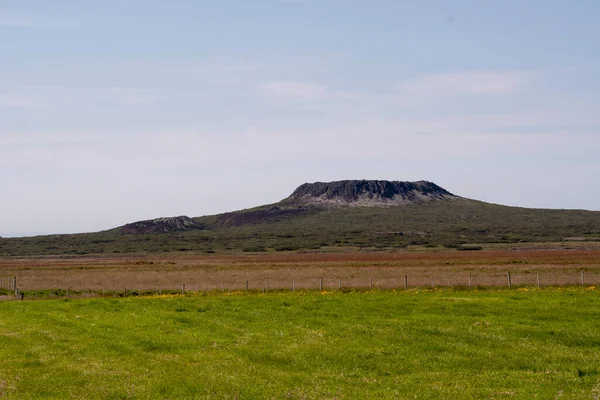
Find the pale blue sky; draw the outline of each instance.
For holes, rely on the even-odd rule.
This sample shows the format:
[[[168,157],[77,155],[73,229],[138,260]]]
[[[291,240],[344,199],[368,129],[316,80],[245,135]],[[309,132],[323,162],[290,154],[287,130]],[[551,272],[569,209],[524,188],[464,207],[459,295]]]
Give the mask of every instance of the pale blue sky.
[[[200,216],[279,201],[301,183],[345,179],[431,180],[459,195],[497,203],[533,207],[600,209],[599,179],[600,155],[600,1],[523,1],[277,0],[153,1],[149,0],[55,1],[0,0],[0,236],[94,231],[152,217],[176,215]]]

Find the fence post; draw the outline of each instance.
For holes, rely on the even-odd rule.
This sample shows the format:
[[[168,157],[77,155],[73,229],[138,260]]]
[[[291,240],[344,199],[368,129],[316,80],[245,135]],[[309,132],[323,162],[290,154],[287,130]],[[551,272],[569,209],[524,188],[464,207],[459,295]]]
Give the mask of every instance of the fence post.
[[[295,292],[295,278],[292,282],[292,292]]]
[[[338,278],[338,289],[341,290],[341,278]]]
[[[223,294],[224,291],[224,284],[222,281],[221,286],[221,290]]]
[[[370,290],[372,291],[373,289],[372,278],[369,278],[369,282]]]
[[[269,291],[268,278],[266,281],[266,293],[270,292]]]
[[[249,283],[247,279],[246,281],[246,291],[250,290],[249,289]]]
[[[320,281],[319,286],[321,293],[323,290],[323,278],[320,278]]]
[[[537,278],[537,287],[540,288],[540,276],[539,272],[540,271],[536,272]]]
[[[181,294],[183,295],[185,292],[185,284],[182,284],[182,289]]]
[[[17,282],[17,278],[15,275],[13,282],[14,290],[15,296],[18,296]]]
[[[581,272],[581,282],[582,286],[585,286],[585,274],[583,269]]]
[[[430,279],[431,279],[431,288],[434,288],[434,284],[433,277],[432,275]]]
[[[509,290],[512,286],[511,277],[510,271],[508,271],[507,273],[508,285]]]
[[[472,287],[472,278],[471,273],[468,273],[468,286],[471,287]]]
[[[405,289],[408,289],[408,281],[407,274],[405,274],[404,277],[404,285]]]

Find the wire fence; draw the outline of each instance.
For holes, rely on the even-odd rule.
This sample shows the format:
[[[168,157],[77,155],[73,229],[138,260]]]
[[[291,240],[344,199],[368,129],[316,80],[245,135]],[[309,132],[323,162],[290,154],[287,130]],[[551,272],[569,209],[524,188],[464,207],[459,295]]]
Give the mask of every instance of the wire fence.
[[[260,279],[206,279],[208,278],[194,280],[189,278],[182,282],[174,280],[158,280],[153,282],[139,281],[112,281],[104,279],[100,282],[62,282],[63,285],[43,287],[38,282],[34,285],[28,283],[27,277],[11,276],[0,277],[0,296],[6,299],[13,298],[21,299],[54,296],[89,295],[150,295],[172,293],[227,292],[237,291],[260,292],[286,291],[381,290],[404,290],[418,288],[453,287],[465,288],[500,287],[513,288],[527,286],[531,287],[560,286],[591,286],[600,284],[600,270],[595,269],[590,271],[580,270],[502,271],[487,271],[459,272],[445,271],[441,273],[397,273],[392,276],[378,277],[352,276],[337,277],[333,276],[304,277],[297,279],[292,276],[279,276]]]

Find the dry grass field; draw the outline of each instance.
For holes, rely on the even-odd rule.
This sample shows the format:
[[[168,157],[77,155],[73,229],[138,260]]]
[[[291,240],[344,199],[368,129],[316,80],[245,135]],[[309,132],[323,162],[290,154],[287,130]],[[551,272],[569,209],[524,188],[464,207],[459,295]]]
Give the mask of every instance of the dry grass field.
[[[530,248],[526,249],[472,251],[402,252],[295,253],[174,255],[14,258],[0,259],[0,285],[7,289],[10,276],[17,276],[19,289],[26,291],[56,289],[121,291],[125,289],[146,291],[181,289],[184,284],[187,291],[205,290],[237,290],[246,288],[246,280],[250,290],[281,289],[318,289],[322,278],[324,289],[337,288],[403,288],[406,274],[409,287],[448,286],[468,286],[470,277],[472,286],[507,286],[507,272],[511,272],[512,285],[537,285],[538,272],[542,285],[580,285],[583,271],[586,284],[600,284],[600,249],[558,249]]]

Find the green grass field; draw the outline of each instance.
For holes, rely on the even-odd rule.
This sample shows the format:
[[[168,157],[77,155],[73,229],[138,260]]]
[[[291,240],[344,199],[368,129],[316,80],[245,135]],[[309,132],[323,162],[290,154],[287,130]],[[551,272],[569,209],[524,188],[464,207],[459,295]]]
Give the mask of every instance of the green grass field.
[[[562,288],[536,290],[524,288],[517,290],[464,291],[458,290],[358,293],[293,293],[204,295],[182,297],[15,301],[0,302],[0,399],[56,398],[141,399],[171,398],[266,399],[456,398],[527,399],[597,399],[600,395],[600,289]]]

